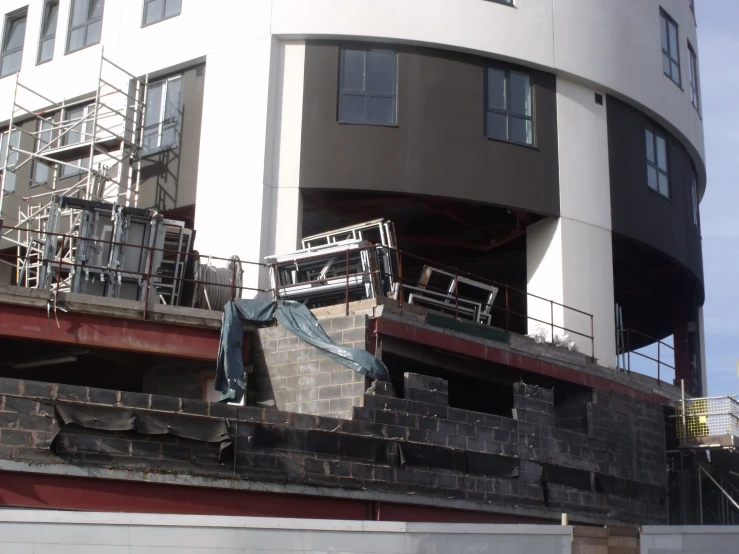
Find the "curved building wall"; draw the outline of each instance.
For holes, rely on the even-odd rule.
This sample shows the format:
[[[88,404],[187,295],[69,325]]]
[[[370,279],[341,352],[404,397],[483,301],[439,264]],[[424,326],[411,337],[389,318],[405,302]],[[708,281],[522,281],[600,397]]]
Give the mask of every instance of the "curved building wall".
[[[694,222],[691,185],[692,181],[692,168],[691,157],[681,143],[667,135],[667,154],[670,194],[668,199],[649,188],[647,184],[645,137],[645,128],[652,123],[643,113],[614,98],[608,98],[608,127],[610,166],[610,183],[613,232],[640,242],[665,254],[688,269],[697,283],[703,284],[703,271],[700,230]]]
[[[653,114],[688,144],[701,174],[705,172],[702,122],[698,113],[691,105],[688,90],[688,39],[697,53],[696,25],[687,0],[642,0],[638,2],[615,2],[608,0],[516,0],[514,8],[486,0],[406,0],[400,3],[390,0],[312,0],[274,0],[272,16],[272,34],[294,38],[341,38],[372,39],[428,45],[476,53],[546,69],[594,84]],[[682,88],[675,85],[661,70],[660,6],[678,23],[682,84]]]
[[[535,107],[534,148],[485,138],[485,68],[491,65],[490,60],[464,54],[403,46],[389,46],[397,51],[397,126],[339,124],[337,118],[340,47],[352,47],[351,43],[310,42],[306,45],[300,188],[355,189],[442,196],[513,207],[553,216],[559,215],[556,86],[555,76],[537,71],[530,71]],[[494,64],[494,67],[509,68],[508,64]]]

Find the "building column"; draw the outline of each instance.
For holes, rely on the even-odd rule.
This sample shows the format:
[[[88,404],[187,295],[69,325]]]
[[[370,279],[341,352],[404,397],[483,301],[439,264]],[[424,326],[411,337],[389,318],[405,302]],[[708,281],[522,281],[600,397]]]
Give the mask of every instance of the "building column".
[[[527,278],[529,333],[534,333],[539,328],[543,329],[549,342],[552,337],[552,321],[554,326],[554,335],[568,335],[578,346],[579,351],[597,358],[599,364],[610,367],[616,367],[612,249],[610,232],[584,223],[564,218],[547,218],[527,228]]]
[[[295,250],[301,236],[302,210],[299,187],[300,150],[302,127],[303,72],[305,49],[304,41],[282,42],[269,35],[208,55],[204,98],[195,222],[197,234],[195,247],[203,257],[238,255],[242,262],[264,262],[265,256],[281,251]],[[252,289],[243,291],[243,297],[255,297],[258,289],[268,289],[270,285],[266,268],[243,263],[243,285]],[[213,261],[214,266],[227,263]]]
[[[557,77],[557,111],[560,203],[560,217],[545,219],[527,228],[527,292],[565,306],[551,306],[549,302],[529,296],[529,317],[547,322],[550,326],[529,320],[529,332],[542,325],[550,341],[552,320],[555,335],[569,334],[582,352],[596,357],[600,365],[616,368],[616,360],[613,270],[607,116],[604,95],[600,97],[602,104],[596,103],[595,90],[577,83]],[[572,331],[594,336],[594,346],[589,338],[576,334]],[[590,317],[575,310],[593,314],[592,329]]]

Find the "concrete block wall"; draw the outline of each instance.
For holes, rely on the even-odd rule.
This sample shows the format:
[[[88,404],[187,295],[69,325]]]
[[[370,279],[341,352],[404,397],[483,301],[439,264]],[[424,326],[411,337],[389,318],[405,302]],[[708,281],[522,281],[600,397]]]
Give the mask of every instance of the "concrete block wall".
[[[249,383],[248,404],[271,404],[277,409],[283,411],[348,419],[353,406],[358,406],[368,386],[365,377],[333,360],[291,333],[280,325],[259,330],[254,336],[252,347],[253,375]],[[319,323],[330,337],[338,344],[366,350],[367,315],[351,315],[320,319]]]
[[[207,486],[210,478],[233,480],[233,487],[256,482],[301,486],[301,494],[333,495],[337,487],[371,501],[398,501],[523,515],[558,520],[562,512],[569,513],[571,522],[662,524],[667,522],[665,467],[659,473],[643,470],[627,478],[632,462],[625,453],[628,445],[643,441],[659,452],[659,406],[654,408],[613,393],[601,394],[590,407],[593,430],[613,433],[604,419],[629,409],[640,415],[638,420],[648,425],[642,438],[578,433],[549,425],[553,421],[551,391],[519,384],[515,385],[517,419],[458,409],[448,406],[445,381],[411,373],[404,376],[409,398],[395,398],[387,383],[377,383],[352,410],[353,419],[342,419],[247,406],[240,407],[188,399],[5,379],[0,379],[0,458],[31,464],[43,461],[49,470],[68,471],[69,466],[99,466],[132,473],[130,479],[146,479],[147,474],[160,472],[191,480],[193,485]],[[50,444],[55,423],[55,405],[61,401],[84,408],[133,409],[139,412],[163,412],[213,420],[226,420],[233,443],[233,460],[220,463],[216,445],[164,435],[142,435],[132,431],[114,432],[63,426],[52,451]]]

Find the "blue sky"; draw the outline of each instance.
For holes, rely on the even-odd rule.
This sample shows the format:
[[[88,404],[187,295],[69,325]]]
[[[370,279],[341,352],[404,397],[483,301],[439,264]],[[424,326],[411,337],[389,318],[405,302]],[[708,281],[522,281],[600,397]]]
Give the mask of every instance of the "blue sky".
[[[737,183],[739,176],[739,105],[736,101],[739,84],[739,0],[696,0],[696,12],[698,27],[698,51],[708,177],[707,190],[701,204],[701,216],[706,296],[704,311],[709,391],[709,395],[739,394],[739,382],[736,363],[739,358],[739,187]]]

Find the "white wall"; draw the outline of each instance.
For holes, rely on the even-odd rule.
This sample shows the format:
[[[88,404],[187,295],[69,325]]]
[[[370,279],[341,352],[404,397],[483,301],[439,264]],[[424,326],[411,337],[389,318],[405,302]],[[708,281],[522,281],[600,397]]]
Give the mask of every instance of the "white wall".
[[[595,338],[595,354],[601,365],[616,367],[613,269],[611,227],[610,182],[608,148],[608,133],[606,112],[607,98],[603,97],[603,106],[595,103],[595,93],[603,91],[562,78],[557,78],[557,104],[561,232],[562,245],[557,248],[562,255],[563,287],[562,296],[564,304],[594,315],[593,334]],[[591,335],[589,318],[570,310],[565,310],[566,327]],[[582,337],[574,337],[584,351],[591,350],[591,345]]]
[[[76,52],[65,55],[68,22],[71,0],[60,0],[54,55],[52,61],[36,66],[37,50],[44,0],[1,0],[0,5],[0,16],[28,5],[28,17],[20,78],[23,83],[48,95],[56,101],[89,93],[96,87],[100,52],[104,46],[106,56],[135,75],[157,72],[187,61],[201,59],[208,54],[235,46],[270,33],[270,16],[271,2],[267,0],[242,1],[238,0],[219,0],[220,9],[214,9],[208,3],[195,0],[184,0],[181,15],[146,27],[141,28],[143,0],[105,0],[101,43]],[[10,114],[15,76],[0,78],[0,121],[8,120]],[[28,108],[43,107],[39,104]]]
[[[640,543],[640,554],[715,554],[736,553],[739,540],[739,526],[645,526],[641,528]]]
[[[181,15],[145,28],[141,28],[142,0],[106,0],[102,40],[107,56],[136,74],[157,71],[188,60],[192,60],[270,34],[287,37],[356,37],[434,45],[485,54],[563,73],[595,83],[654,113],[669,127],[687,139],[703,158],[703,124],[689,100],[687,38],[699,54],[695,23],[686,0],[650,0],[628,1],[596,0],[520,0],[515,8],[484,0],[270,0],[220,0],[216,10],[207,2],[184,0]],[[21,76],[30,86],[51,87],[56,97],[71,97],[88,92],[96,76],[98,46],[64,55],[70,0],[61,0],[53,62],[35,66],[43,0],[2,0],[0,16],[27,5],[29,10]],[[679,24],[683,91],[662,74],[658,7],[663,6]],[[0,79],[0,121],[8,118],[14,78]]]
[[[547,218],[527,228],[527,293],[565,305],[563,307],[529,296],[528,301],[528,316],[528,329],[531,334],[540,327],[544,330],[547,340],[551,340],[552,329],[545,324],[554,322],[554,335],[568,335],[577,345],[580,352],[595,356],[600,364],[609,367],[616,367],[614,308],[613,301],[613,275],[610,231],[571,219],[562,218]],[[593,327],[591,331],[591,317],[585,314],[593,314]],[[595,336],[595,343],[591,342],[590,336]]]
[[[246,554],[311,553],[343,552],[347,554],[382,553],[394,554],[422,552],[428,554],[503,552],[526,552],[540,554],[570,554],[572,527],[551,525],[488,525],[350,521],[231,517],[38,511],[34,510],[1,510],[0,515],[0,551],[15,554]]]

